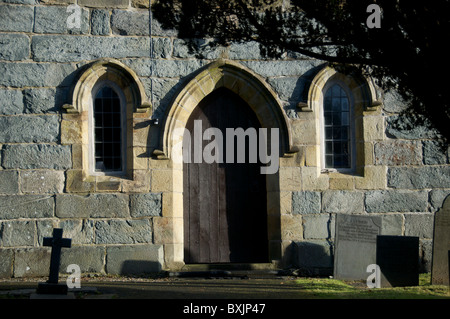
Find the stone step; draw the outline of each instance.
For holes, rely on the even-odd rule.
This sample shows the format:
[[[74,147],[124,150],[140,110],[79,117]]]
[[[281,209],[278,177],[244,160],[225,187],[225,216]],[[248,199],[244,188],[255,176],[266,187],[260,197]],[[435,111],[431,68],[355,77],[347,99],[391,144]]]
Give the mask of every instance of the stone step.
[[[286,275],[285,271],[278,269],[276,263],[228,263],[226,264],[187,264],[179,272],[169,272],[169,277],[222,277],[226,278],[239,277],[263,278]]]

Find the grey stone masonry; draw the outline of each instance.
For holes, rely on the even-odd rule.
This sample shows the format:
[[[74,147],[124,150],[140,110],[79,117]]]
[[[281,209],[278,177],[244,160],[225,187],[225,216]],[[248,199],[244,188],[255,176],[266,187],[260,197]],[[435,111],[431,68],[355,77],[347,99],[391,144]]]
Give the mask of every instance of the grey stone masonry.
[[[24,109],[23,95],[21,90],[16,90],[0,89],[0,115],[9,115],[22,114]]]
[[[64,5],[75,4],[77,0],[39,0],[40,3],[47,4]]]
[[[127,8],[129,5],[129,0],[78,0],[78,5],[90,7],[101,8]]]
[[[321,211],[321,196],[320,192],[308,191],[303,191],[299,192],[294,192],[292,200],[292,214],[299,214],[320,213]]]
[[[93,11],[92,9],[91,20],[91,31],[92,35],[109,35],[111,31],[110,26],[110,14],[108,10],[98,9],[94,9]]]
[[[59,222],[59,228],[63,228],[65,236],[72,239],[72,245],[87,245],[94,244],[94,234],[95,230],[94,227],[95,220],[75,219],[64,219]],[[50,228],[49,236],[52,234],[52,228]]]
[[[95,223],[95,240],[96,244],[127,244],[148,243],[152,243],[153,231],[152,221],[147,219],[141,219],[137,220],[117,220],[99,221]]]
[[[450,166],[423,166],[421,167],[392,167],[388,169],[387,181],[389,187],[403,189],[414,189],[437,188],[448,188],[450,185]]]
[[[417,125],[411,122],[411,120],[404,116],[396,115],[394,116],[386,117],[386,131],[387,135],[393,137],[401,139],[429,139],[436,138],[436,131],[432,130],[425,126]]]
[[[21,34],[2,34],[0,38],[0,60],[20,61],[29,58],[30,54],[30,40],[28,36]]]
[[[417,236],[421,238],[426,238],[431,239],[433,236],[433,224],[434,218],[433,214],[405,214],[405,236]]]
[[[56,116],[24,116],[4,117],[0,117],[0,143],[30,143],[35,142],[35,143],[58,142],[60,130],[59,118]]]
[[[288,61],[247,61],[243,62],[243,64],[258,74],[265,77],[293,76],[300,76],[312,69],[321,63],[317,60],[310,59],[312,60]]]
[[[20,278],[23,277],[29,277],[48,276],[49,270],[49,263],[51,252],[50,248],[26,248],[16,250],[14,254],[14,277]]]
[[[33,169],[44,168],[62,170],[71,168],[72,164],[70,147],[68,146],[44,144],[10,144],[10,145],[3,145],[2,164],[4,168],[10,168]]]
[[[132,217],[141,217],[162,216],[162,193],[149,193],[147,194],[134,194],[130,195],[130,212]]]
[[[54,217],[55,198],[51,196],[33,195],[0,195],[0,219],[6,220],[24,218],[50,218]]]
[[[11,278],[13,274],[12,271],[14,253],[13,249],[0,249],[0,278]]]
[[[399,212],[423,212],[427,211],[428,201],[428,192],[426,191],[393,190],[378,190],[376,191],[370,191],[365,194],[365,207],[367,212],[372,213]]]
[[[426,140],[424,141],[423,142],[423,156],[424,164],[429,165],[435,165],[444,164],[448,163],[449,159],[449,155],[450,147],[445,152],[442,148],[437,141],[430,140]]]
[[[75,71],[75,66],[68,64],[53,64],[31,63],[12,63],[0,62],[0,74],[3,74],[0,78],[0,86],[21,87],[56,87],[62,84],[65,79],[73,72]],[[48,43],[49,46],[52,43]]]
[[[2,5],[0,11],[0,31],[27,32],[32,32],[34,16],[34,6]]]
[[[104,264],[105,248],[100,246],[74,246],[69,249],[63,249],[61,252],[61,259],[60,272],[64,273],[70,264],[75,264],[79,265],[82,273],[100,273],[104,272]],[[65,237],[67,233],[64,231]]]
[[[129,274],[142,274],[152,272],[157,272],[161,270],[164,264],[163,255],[163,246],[159,245],[141,245],[137,246],[127,246],[107,247],[107,263],[106,272],[109,274],[118,274],[122,275]]]
[[[112,30],[114,34],[123,35],[149,35],[150,27],[149,23],[150,19],[149,11],[146,10],[137,12],[133,11],[119,10],[113,10],[111,18],[111,24]]]
[[[92,194],[87,196],[67,194],[61,194],[56,196],[56,216],[62,218],[125,218],[130,216],[128,207],[129,203],[128,195],[122,194]]]
[[[47,33],[62,34],[66,33],[77,34],[88,34],[90,25],[89,22],[89,10],[81,7],[80,28],[75,27],[71,27],[68,25],[68,21],[73,12],[69,10],[64,6],[36,6],[35,16],[34,31],[36,33]]]
[[[85,36],[75,37],[68,35],[45,35],[43,36],[34,36],[32,40],[32,53],[35,61],[44,62],[76,62],[86,60],[92,60],[106,57],[113,58],[120,58],[150,56],[150,41],[149,37],[97,37]]]
[[[416,141],[394,140],[380,142],[375,144],[374,147],[375,160],[377,165],[417,165],[422,163],[422,152],[421,143]]]
[[[41,2],[45,2],[45,0],[44,1],[42,0],[0,0],[0,3],[4,3],[19,4],[27,4],[32,5],[36,4],[40,1]]]
[[[26,89],[23,91],[24,113],[29,114],[56,113],[58,109],[55,105],[56,101],[56,90],[52,88],[34,88],[32,89]]]
[[[354,213],[362,213],[364,209],[364,194],[361,192],[357,192],[334,190],[329,190],[322,193],[322,211],[329,213],[345,213],[349,214]]]
[[[20,183],[21,191],[26,194],[49,194],[62,193],[64,188],[64,182],[65,180],[64,171],[46,170],[26,170],[21,172],[20,177]],[[0,173],[1,176],[1,170]]]
[[[445,198],[449,195],[450,195],[450,189],[435,189],[430,191],[430,196],[431,212],[435,212],[442,207]]]
[[[2,236],[0,241],[3,247],[31,246],[35,245],[34,244],[35,223],[29,220],[25,221],[19,220],[21,221],[9,221],[3,222],[3,227]]]
[[[19,176],[18,171],[14,170],[0,170],[0,194],[17,194],[19,190]]]

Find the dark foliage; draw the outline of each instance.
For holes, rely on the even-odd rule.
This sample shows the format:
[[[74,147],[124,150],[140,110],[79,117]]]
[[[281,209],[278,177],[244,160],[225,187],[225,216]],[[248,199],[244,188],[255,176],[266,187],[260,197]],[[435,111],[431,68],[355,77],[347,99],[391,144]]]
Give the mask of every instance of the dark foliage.
[[[450,138],[450,118],[448,81],[446,77],[449,73],[447,46],[450,20],[450,3],[446,0],[421,1],[401,0],[290,0],[289,4],[281,0],[160,0],[152,6],[153,15],[165,28],[178,30],[180,38],[191,39],[206,38],[213,39],[215,45],[227,45],[232,42],[258,41],[263,54],[272,58],[280,58],[287,54],[299,54],[323,60],[344,68],[357,67],[361,73],[372,77],[381,88],[388,90],[395,89],[409,106],[402,114],[412,126],[423,125],[436,131],[446,146]],[[369,28],[365,22],[372,13],[367,11],[367,7],[374,2],[381,8],[381,28]],[[191,50],[196,51],[196,41],[190,41]]]

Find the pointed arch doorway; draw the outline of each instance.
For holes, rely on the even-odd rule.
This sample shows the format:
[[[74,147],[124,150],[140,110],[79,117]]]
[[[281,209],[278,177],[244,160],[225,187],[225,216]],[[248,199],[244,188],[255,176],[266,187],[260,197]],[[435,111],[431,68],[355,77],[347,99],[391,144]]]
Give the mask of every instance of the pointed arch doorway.
[[[184,202],[185,195],[184,188],[184,180],[185,172],[179,145],[184,143],[183,134],[192,113],[196,111],[198,105],[212,93],[224,88],[235,93],[254,113],[262,128],[270,129],[275,128],[279,130],[279,156],[282,157],[296,151],[292,139],[290,123],[286,116],[278,97],[264,79],[235,61],[219,60],[199,69],[183,87],[171,103],[164,116],[161,129],[159,147],[152,152],[157,159],[169,160],[170,174],[167,178],[167,183],[164,187],[163,202],[163,216],[157,221],[166,226],[167,231],[160,243],[164,244],[164,250],[165,268],[175,270],[182,269],[188,260],[185,256],[184,217],[185,219]],[[280,197],[279,172],[265,175],[266,184],[266,202],[267,208],[265,214],[259,217],[266,219],[267,227],[268,255],[267,259],[271,262],[281,260],[283,253],[281,237]]]
[[[183,151],[189,160],[183,163],[183,186],[184,236],[184,263],[259,263],[268,262],[267,209],[266,186],[266,176],[260,173],[261,162],[252,163],[249,158],[250,144],[255,142],[247,138],[244,144],[245,162],[238,164],[237,155],[238,141],[230,142],[225,130],[239,128],[258,131],[260,124],[254,112],[238,95],[225,88],[220,88],[204,98],[191,114],[186,126],[190,134],[190,139],[184,139]],[[211,141],[202,139],[204,132],[211,128],[221,131],[223,149],[214,149],[214,156],[216,151],[223,152],[220,156],[223,162],[202,160],[199,164],[194,159],[195,146],[203,150]],[[231,144],[234,146],[233,151],[234,155],[231,161],[227,154],[229,150],[226,146]]]

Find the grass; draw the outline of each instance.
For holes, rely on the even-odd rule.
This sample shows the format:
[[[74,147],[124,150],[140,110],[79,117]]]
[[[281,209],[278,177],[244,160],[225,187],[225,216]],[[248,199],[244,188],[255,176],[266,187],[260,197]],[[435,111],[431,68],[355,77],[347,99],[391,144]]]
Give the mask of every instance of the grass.
[[[450,299],[450,287],[442,285],[430,285],[430,273],[426,274],[419,274],[419,286],[409,287],[379,288],[368,289],[364,282],[354,282],[325,278],[299,278],[296,282],[304,289],[305,293],[310,294],[312,298],[348,299]]]

